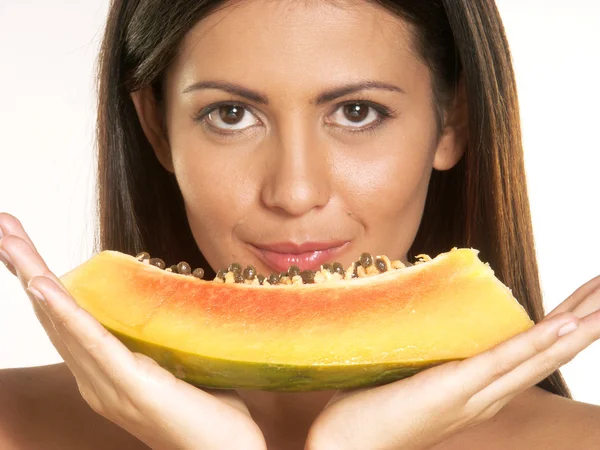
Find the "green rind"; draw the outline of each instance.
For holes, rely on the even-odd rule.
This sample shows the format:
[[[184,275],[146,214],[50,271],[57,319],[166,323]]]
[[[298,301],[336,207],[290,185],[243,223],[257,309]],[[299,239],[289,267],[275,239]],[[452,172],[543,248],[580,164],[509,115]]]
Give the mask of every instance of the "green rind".
[[[334,389],[338,390],[377,386],[409,377],[428,368],[450,361],[451,360],[429,361],[408,364],[404,363],[329,365],[294,365],[274,364],[227,360],[201,356],[150,343],[126,335],[107,327],[108,330],[133,352],[141,353],[151,358],[179,379],[201,388],[226,389],[244,389],[286,392],[302,392]]]

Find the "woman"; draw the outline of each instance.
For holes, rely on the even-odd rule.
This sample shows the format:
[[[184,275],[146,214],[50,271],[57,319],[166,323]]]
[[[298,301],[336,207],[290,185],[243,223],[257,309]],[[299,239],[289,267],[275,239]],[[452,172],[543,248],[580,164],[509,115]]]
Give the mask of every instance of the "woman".
[[[15,217],[0,214],[1,257],[27,290],[39,318],[67,364],[0,372],[0,447],[7,448],[315,449],[479,449],[594,448],[599,439],[600,407],[573,402],[557,369],[600,336],[600,277],[588,282],[544,319],[524,178],[514,74],[500,19],[492,0],[473,2],[427,1],[281,1],[253,0],[230,2],[180,0],[169,2],[115,1],[111,8],[101,55],[98,116],[100,249],[110,248],[133,254],[143,250],[169,261],[185,260],[210,274],[235,260],[256,265],[263,273],[283,270],[292,263],[311,269],[333,258],[347,265],[363,250],[409,261],[417,253],[437,254],[455,246],[477,247],[538,324],[532,329],[477,357],[436,367],[408,379],[370,390],[290,394],[244,391],[231,392],[199,390],[175,378],[147,358],[130,352],[74,303],[45,264]]]

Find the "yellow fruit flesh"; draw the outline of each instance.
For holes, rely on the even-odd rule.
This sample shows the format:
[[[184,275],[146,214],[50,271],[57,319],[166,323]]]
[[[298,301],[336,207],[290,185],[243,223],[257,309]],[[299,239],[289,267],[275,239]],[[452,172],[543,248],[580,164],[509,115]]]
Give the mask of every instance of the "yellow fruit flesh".
[[[534,325],[506,287],[495,278],[491,269],[479,260],[475,250],[461,249],[443,254],[429,262],[367,278],[316,285],[274,286],[227,285],[174,274],[140,263],[132,257],[114,252],[103,252],[63,277],[63,282],[78,302],[133,350],[149,355],[177,376],[199,386],[289,390],[308,390],[357,387],[393,381],[440,362],[470,357]]]

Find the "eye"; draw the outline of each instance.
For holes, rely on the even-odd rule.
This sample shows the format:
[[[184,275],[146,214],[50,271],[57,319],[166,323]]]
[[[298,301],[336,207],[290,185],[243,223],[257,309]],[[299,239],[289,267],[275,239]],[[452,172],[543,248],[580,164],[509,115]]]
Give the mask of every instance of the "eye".
[[[340,126],[352,128],[367,128],[371,125],[380,121],[382,117],[388,115],[383,111],[378,111],[375,107],[364,102],[353,102],[342,105],[337,109],[333,113],[330,121],[334,124]]]
[[[205,115],[205,119],[208,124],[215,128],[222,130],[240,131],[251,127],[260,122],[257,117],[246,108],[244,106],[232,104],[221,105],[214,108]]]

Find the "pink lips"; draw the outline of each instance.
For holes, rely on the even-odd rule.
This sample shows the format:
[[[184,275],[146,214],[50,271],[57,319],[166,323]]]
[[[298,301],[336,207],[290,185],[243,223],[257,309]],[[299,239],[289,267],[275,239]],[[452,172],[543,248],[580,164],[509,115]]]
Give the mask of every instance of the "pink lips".
[[[307,242],[302,244],[286,243],[281,243],[266,245],[250,245],[253,251],[266,265],[278,272],[286,272],[291,265],[296,265],[302,270],[318,270],[322,264],[334,261],[335,257],[348,243],[347,241],[338,241],[334,242]]]

